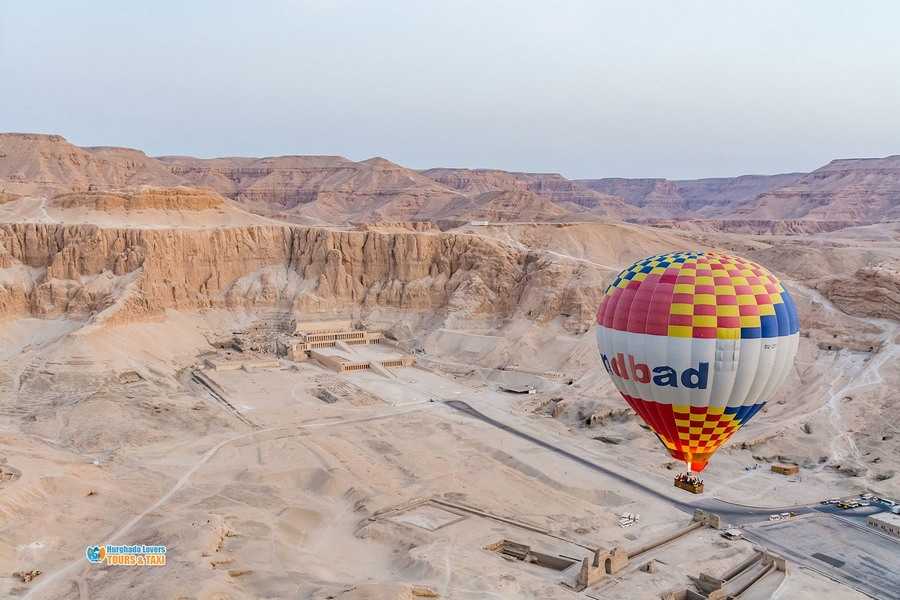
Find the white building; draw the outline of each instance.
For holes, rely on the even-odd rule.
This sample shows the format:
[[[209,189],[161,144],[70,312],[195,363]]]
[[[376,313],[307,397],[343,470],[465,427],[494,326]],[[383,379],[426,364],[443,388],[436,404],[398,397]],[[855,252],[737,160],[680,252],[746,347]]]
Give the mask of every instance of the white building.
[[[872,515],[867,518],[867,524],[872,527],[892,536],[900,538],[900,515],[885,511]]]

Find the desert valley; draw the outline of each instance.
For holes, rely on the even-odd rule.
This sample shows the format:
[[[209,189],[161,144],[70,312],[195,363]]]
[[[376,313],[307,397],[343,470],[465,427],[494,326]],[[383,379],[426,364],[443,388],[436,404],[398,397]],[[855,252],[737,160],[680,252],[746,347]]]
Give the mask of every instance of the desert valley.
[[[149,156],[139,149],[77,146],[58,135],[4,133],[0,146],[0,597],[36,600],[106,598],[411,600],[417,598],[784,598],[789,600],[900,598],[900,542],[867,526],[875,503],[843,511],[820,502],[832,498],[900,498],[900,156],[836,159],[811,172],[709,179],[569,179],[558,174],[442,167],[414,170],[379,157],[356,162],[339,156],[222,157]],[[790,290],[800,317],[800,347],[789,377],[758,415],[723,447],[705,472],[705,492],[695,496],[671,486],[677,465],[617,392],[600,363],[594,331],[600,297],[619,271],[645,256],[689,249],[723,251],[766,265]],[[165,567],[96,567],[84,559],[91,544],[165,544]],[[770,470],[773,464],[798,467],[790,477]],[[725,529],[742,529],[741,540],[721,536]]]

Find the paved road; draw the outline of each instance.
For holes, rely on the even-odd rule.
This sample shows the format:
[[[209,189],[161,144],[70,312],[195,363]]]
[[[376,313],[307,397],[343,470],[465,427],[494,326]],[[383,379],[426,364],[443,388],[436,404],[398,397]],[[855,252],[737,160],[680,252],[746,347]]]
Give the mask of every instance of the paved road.
[[[697,500],[689,502],[665,494],[656,489],[553,444],[501,422],[479,411],[464,401],[456,400],[445,400],[444,404],[454,409],[535,444],[557,454],[561,455],[590,469],[601,473],[626,486],[665,502],[683,511],[691,513],[698,508],[714,512],[733,521],[758,517],[767,517],[773,513],[792,511],[799,514],[807,513],[817,509],[819,505],[807,505],[783,507],[752,507],[728,503],[714,498]]]

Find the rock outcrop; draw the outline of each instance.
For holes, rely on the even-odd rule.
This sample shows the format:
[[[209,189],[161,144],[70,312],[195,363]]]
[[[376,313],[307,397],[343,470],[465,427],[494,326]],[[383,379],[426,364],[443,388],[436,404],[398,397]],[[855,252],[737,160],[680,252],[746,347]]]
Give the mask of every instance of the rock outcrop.
[[[831,277],[817,282],[816,288],[839,308],[850,315],[888,319],[900,321],[900,273],[896,266],[878,265],[857,270],[852,277]]]
[[[105,190],[147,184],[162,186],[171,186],[183,183],[166,165],[138,150],[106,147],[86,148],[75,146],[59,135],[0,133],[0,189],[17,194],[53,194],[69,191]]]

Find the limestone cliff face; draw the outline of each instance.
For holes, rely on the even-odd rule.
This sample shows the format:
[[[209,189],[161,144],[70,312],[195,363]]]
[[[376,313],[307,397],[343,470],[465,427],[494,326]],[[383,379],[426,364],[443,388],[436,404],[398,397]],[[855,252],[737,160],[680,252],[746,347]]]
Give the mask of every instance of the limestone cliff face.
[[[900,155],[881,158],[835,160],[792,183],[772,190],[736,208],[735,215],[741,218],[832,220],[843,220],[859,222],[873,222],[897,219],[900,214]]]
[[[466,314],[503,317],[518,311],[540,321],[557,317],[552,308],[570,305],[572,292],[565,285],[547,286],[546,275],[532,272],[544,268],[525,251],[483,237],[446,233],[347,231],[284,226],[241,227],[209,230],[122,229],[52,224],[0,224],[0,316],[69,314],[79,316],[102,313],[109,322],[146,318],[167,309],[190,310],[211,307],[276,307],[303,310],[331,310],[355,305],[427,310],[460,311]],[[573,280],[571,273],[559,273],[563,281]]]

